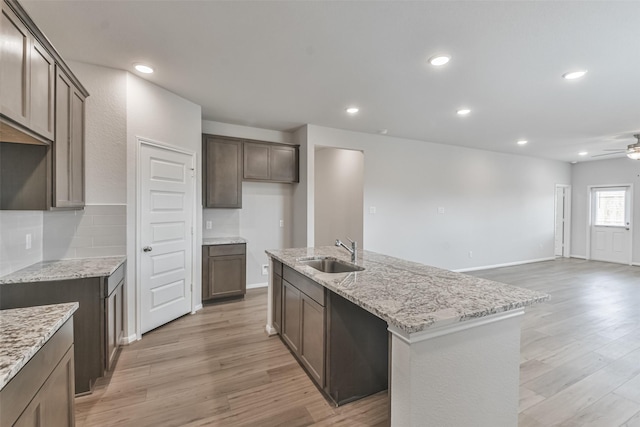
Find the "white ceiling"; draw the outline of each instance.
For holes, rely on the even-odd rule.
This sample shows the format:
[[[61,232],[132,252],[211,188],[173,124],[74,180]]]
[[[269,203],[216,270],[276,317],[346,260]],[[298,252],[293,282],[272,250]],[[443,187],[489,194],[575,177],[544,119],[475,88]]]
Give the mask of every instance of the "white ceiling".
[[[157,72],[145,78],[202,106],[204,119],[279,130],[291,130],[306,123],[370,133],[388,128],[387,135],[567,161],[586,160],[608,148],[625,148],[640,130],[640,1],[520,1],[504,2],[312,1],[45,1],[21,0],[24,7],[65,58],[132,71],[134,62],[149,62]],[[439,52],[451,54],[452,61],[441,69],[429,65],[426,59]],[[572,82],[560,77],[569,70],[588,68],[587,76]],[[454,112],[463,105],[473,109],[468,117],[459,117]],[[348,117],[344,108],[355,104],[361,113]],[[516,146],[518,138],[531,141],[526,146]],[[576,154],[581,150],[590,152],[584,159]]]

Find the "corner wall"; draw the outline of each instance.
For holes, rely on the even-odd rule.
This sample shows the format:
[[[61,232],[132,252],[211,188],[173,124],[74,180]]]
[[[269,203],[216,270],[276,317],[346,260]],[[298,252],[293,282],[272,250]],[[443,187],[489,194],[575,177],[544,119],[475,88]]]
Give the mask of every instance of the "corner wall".
[[[242,182],[242,209],[203,209],[203,238],[240,236],[247,239],[247,288],[266,286],[269,277],[262,275],[261,266],[268,263],[265,249],[278,249],[292,247],[293,211],[293,193],[300,184],[285,184],[254,182]],[[292,143],[292,135],[290,133],[202,120],[202,133],[282,143]],[[208,230],[204,227],[207,221],[212,221],[212,228]],[[284,222],[280,228],[280,220]]]
[[[635,265],[640,265],[640,162],[624,158],[593,161],[572,165],[572,200],[571,255],[580,258],[585,258],[587,254],[587,238],[589,219],[589,195],[588,186],[629,184],[633,184],[633,217],[632,221],[633,227],[633,248],[632,260]]]

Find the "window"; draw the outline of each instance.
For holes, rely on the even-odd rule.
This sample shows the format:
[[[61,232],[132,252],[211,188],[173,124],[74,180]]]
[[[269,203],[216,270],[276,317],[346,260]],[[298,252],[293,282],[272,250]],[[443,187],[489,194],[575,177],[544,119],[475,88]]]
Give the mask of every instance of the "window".
[[[626,226],[626,220],[625,216],[626,208],[626,191],[623,189],[615,189],[610,190],[597,190],[595,193],[595,212],[594,225],[599,226]]]

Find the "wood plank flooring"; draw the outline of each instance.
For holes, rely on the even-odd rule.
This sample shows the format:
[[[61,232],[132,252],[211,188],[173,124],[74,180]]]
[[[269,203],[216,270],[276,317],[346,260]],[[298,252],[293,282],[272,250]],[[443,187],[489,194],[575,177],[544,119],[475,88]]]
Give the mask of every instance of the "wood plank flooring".
[[[387,393],[382,393],[339,408],[331,407],[278,338],[265,336],[266,290],[249,290],[245,300],[207,307],[194,315],[188,315],[145,335],[142,340],[123,348],[113,375],[98,381],[94,394],[76,399],[76,424],[81,426],[385,426],[388,422]],[[562,260],[474,272],[473,275],[546,292],[552,295],[552,301],[529,308],[524,316],[521,348],[520,427],[573,426],[640,427],[640,268],[562,258]]]

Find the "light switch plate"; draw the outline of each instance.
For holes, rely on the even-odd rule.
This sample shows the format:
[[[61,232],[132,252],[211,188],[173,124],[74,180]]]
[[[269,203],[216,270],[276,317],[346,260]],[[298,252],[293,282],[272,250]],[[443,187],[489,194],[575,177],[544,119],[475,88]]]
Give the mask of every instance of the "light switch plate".
[[[208,229],[212,229],[212,221],[206,221],[205,228]]]
[[[268,264],[265,264],[261,266],[262,268],[262,275],[266,276],[267,274],[268,276]]]

